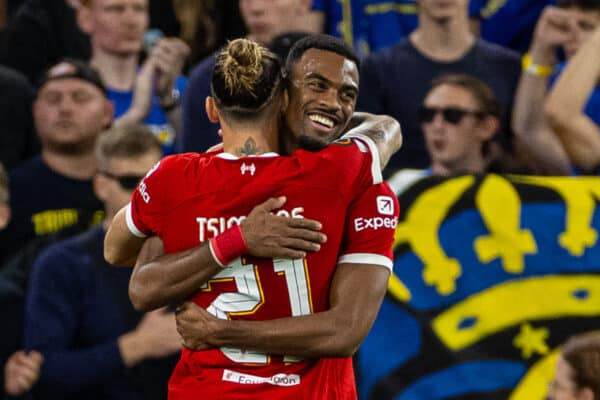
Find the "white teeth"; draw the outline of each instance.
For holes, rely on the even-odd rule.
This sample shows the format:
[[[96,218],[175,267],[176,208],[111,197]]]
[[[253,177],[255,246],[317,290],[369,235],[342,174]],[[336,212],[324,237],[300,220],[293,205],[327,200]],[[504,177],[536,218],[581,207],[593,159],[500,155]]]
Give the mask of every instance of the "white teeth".
[[[312,114],[308,117],[313,121],[319,123],[328,127],[329,128],[333,128],[335,124],[335,122],[331,119],[321,115],[316,114]]]

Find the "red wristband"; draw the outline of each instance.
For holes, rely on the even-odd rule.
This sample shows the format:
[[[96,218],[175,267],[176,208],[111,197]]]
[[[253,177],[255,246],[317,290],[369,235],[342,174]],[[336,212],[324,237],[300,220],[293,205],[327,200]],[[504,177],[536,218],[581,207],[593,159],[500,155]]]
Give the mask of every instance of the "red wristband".
[[[225,268],[232,261],[247,253],[248,249],[247,245],[243,237],[242,231],[240,226],[236,224],[219,235],[210,239],[209,242],[209,246],[214,259],[221,267]]]

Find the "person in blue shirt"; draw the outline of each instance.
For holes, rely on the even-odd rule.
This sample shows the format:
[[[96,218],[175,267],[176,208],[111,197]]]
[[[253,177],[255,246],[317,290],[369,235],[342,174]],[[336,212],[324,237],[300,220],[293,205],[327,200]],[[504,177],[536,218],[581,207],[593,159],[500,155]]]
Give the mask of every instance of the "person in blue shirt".
[[[410,34],[417,26],[418,21],[417,14],[417,0],[396,0],[392,1],[370,0],[349,0],[345,1],[331,0],[313,0],[312,9],[322,14],[324,21],[324,31],[328,34],[339,37],[352,46],[360,57],[366,57],[369,53],[394,45]]]
[[[140,60],[144,43],[144,36],[149,24],[148,0],[82,0],[77,12],[78,22],[82,30],[89,35],[92,52],[90,63],[99,71],[107,88],[109,98],[115,105],[115,125],[144,122],[163,143],[163,153],[168,154],[173,152],[175,137],[181,129],[181,117],[180,100],[186,89],[186,80],[181,74],[190,49],[180,38],[164,38],[148,43],[147,57],[140,68]]]
[[[600,23],[592,36],[585,42],[569,62],[549,95],[546,106],[547,116],[552,127],[556,133],[572,163],[584,171],[598,175],[600,162]]]
[[[536,26],[534,37],[530,48],[522,60],[522,71],[516,96],[512,125],[515,134],[522,144],[533,157],[539,170],[546,174],[563,175],[575,173],[595,173],[597,161],[593,162],[586,156],[593,153],[590,142],[575,149],[573,139],[576,135],[566,133],[574,131],[563,127],[578,121],[582,118],[600,124],[600,91],[593,77],[593,71],[587,71],[580,77],[571,73],[572,78],[567,80],[569,86],[561,85],[563,89],[553,96],[554,101],[548,103],[545,111],[544,106],[549,89],[557,79],[561,81],[563,69],[568,71],[571,61],[600,24],[600,0],[558,0],[558,7],[547,6]],[[567,63],[558,63],[558,51],[563,51]],[[590,51],[592,58],[598,49],[594,49]],[[593,63],[589,57],[585,62]],[[587,80],[582,79],[586,75]]]

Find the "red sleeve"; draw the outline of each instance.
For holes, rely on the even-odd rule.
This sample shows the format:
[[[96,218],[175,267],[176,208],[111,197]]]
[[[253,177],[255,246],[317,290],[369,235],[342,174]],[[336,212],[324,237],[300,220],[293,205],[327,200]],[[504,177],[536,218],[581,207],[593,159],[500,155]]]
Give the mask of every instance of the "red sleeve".
[[[175,178],[173,171],[176,171],[176,161],[175,157],[167,157],[156,164],[146,175],[142,180],[132,195],[131,203],[127,206],[126,216],[127,224],[131,233],[139,237],[145,237],[151,235],[160,233],[164,216],[167,201],[166,196],[170,191],[173,186],[173,182]]]
[[[372,186],[355,199],[350,206],[346,222],[343,242],[338,263],[354,263],[383,265],[391,270],[393,266],[393,250],[394,234],[399,214],[399,204],[397,198],[386,182]]]

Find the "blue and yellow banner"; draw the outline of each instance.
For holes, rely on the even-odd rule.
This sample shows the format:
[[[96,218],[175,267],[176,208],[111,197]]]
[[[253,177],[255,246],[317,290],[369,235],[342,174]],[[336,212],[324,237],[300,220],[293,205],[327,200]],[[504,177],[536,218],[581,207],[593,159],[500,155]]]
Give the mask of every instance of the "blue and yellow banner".
[[[600,329],[600,245],[598,241],[600,218],[597,206],[600,196],[600,177],[537,177],[501,176],[492,174],[484,176],[463,176],[446,179],[432,177],[420,179],[398,195],[402,211],[395,238],[395,262],[387,296],[372,330],[359,351],[357,369],[361,398],[382,400],[489,399],[540,400],[545,398],[547,386],[553,375],[559,346],[572,334]]]

